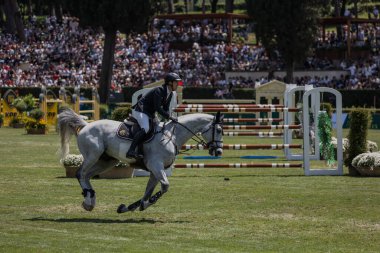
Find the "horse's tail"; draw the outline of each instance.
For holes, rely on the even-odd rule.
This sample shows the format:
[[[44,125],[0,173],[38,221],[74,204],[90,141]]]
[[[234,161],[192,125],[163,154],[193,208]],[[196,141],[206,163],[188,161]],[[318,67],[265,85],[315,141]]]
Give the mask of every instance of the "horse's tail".
[[[87,122],[80,117],[80,115],[76,114],[72,109],[66,108],[59,113],[58,118],[58,124],[59,134],[61,137],[61,145],[60,156],[61,162],[69,153],[69,146],[70,140],[72,135],[77,135],[82,128],[88,124]]]

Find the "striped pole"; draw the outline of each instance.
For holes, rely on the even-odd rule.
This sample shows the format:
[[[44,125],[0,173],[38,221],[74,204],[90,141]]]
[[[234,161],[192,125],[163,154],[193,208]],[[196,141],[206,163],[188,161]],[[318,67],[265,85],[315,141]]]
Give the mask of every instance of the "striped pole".
[[[242,123],[247,122],[245,123],[252,122],[268,123],[275,122],[281,122],[284,120],[280,118],[224,118],[223,121],[225,123]]]
[[[223,144],[222,148],[224,149],[235,150],[243,150],[262,149],[274,149],[295,148],[302,148],[302,144]],[[188,150],[193,149],[202,150],[206,148],[202,144],[198,144],[186,144],[181,147],[182,150]]]
[[[286,106],[282,105],[264,104],[182,104],[177,107],[178,108],[283,108]]]
[[[220,107],[222,108],[175,108],[173,112],[191,113],[215,113],[219,111],[225,113],[243,113],[264,112],[296,112],[301,111],[297,108],[273,108],[275,107],[269,108],[240,108],[236,107],[230,108],[224,108]]]
[[[251,136],[266,137],[270,137],[283,136],[283,133],[279,132],[224,132],[223,136]]]
[[[232,130],[249,130],[256,129],[254,130],[263,129],[301,129],[301,125],[225,125],[224,124],[223,129]]]
[[[228,163],[218,164],[212,163],[208,164],[200,163],[190,163],[186,164],[175,164],[174,167],[177,168],[300,168],[303,166],[302,163]]]

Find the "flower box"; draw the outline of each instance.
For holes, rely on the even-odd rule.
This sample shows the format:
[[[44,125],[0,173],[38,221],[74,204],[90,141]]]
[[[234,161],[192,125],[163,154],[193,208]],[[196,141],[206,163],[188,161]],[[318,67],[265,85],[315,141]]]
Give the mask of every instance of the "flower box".
[[[30,128],[32,129],[26,129],[27,134],[33,134],[33,135],[37,134],[42,135],[40,134],[45,134],[47,133],[46,129],[34,128]]]
[[[132,168],[128,166],[116,166],[112,168],[94,177],[94,178],[107,179],[112,179],[129,178],[133,177],[133,168]],[[64,166],[66,171],[66,177],[71,178],[76,178],[76,173],[79,168],[79,166]]]
[[[357,171],[360,175],[365,176],[373,176],[377,177],[380,176],[380,152],[375,152],[371,153],[364,153],[357,156],[352,160],[352,165]]]
[[[357,169],[357,170],[361,176],[365,176],[378,177],[380,176],[380,167],[367,167],[359,166],[355,168]]]
[[[133,177],[133,168],[128,165],[129,164],[120,163],[118,164],[112,168],[96,176],[93,178],[112,179],[125,178],[129,178]],[[77,155],[69,154],[61,161],[66,170],[66,177],[73,178],[77,177],[76,176],[76,172],[79,168],[83,161],[83,159],[82,155]]]
[[[75,178],[76,176],[76,172],[79,168],[79,166],[64,166],[66,171],[66,177],[71,178]]]
[[[97,177],[104,179],[114,179],[125,178],[129,178],[133,177],[133,168],[132,168],[129,166],[116,166],[112,168],[98,175],[100,176]]]

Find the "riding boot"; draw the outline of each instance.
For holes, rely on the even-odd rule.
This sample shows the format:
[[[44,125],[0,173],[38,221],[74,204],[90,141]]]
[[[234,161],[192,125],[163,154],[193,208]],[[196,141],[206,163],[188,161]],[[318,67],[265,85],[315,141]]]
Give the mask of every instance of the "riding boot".
[[[136,148],[143,140],[146,135],[145,131],[144,129],[140,129],[135,135],[133,140],[128,151],[126,155],[127,158],[143,158],[143,155],[138,153],[136,150]]]

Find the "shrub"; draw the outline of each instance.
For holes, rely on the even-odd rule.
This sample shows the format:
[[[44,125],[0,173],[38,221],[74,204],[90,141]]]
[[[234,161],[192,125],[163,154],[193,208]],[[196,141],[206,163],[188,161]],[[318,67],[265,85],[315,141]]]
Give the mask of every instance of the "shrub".
[[[331,104],[329,103],[322,103],[320,104],[320,108],[322,111],[326,111],[327,115],[331,118],[333,113],[333,109]]]
[[[108,117],[109,110],[108,109],[108,105],[104,104],[101,104],[99,108],[100,112],[100,119],[107,119]]]
[[[22,113],[23,112],[32,110],[35,104],[35,102],[34,98],[32,94],[29,94],[23,97],[18,97],[14,100],[12,104],[18,111]]]
[[[112,113],[111,118],[112,120],[119,121],[123,122],[124,120],[124,119],[128,118],[130,113],[131,113],[131,107],[129,106],[125,106],[123,107],[119,107],[115,109]]]
[[[350,176],[355,176],[359,175],[358,171],[352,166],[352,162],[354,158],[360,154],[367,152],[367,138],[369,123],[371,122],[370,118],[370,114],[368,110],[360,109],[354,109],[350,114],[351,121],[350,124],[350,128],[348,136],[349,141],[348,154],[347,158],[345,160],[345,165],[348,167]]]
[[[43,118],[44,114],[44,112],[40,109],[32,109],[34,110],[30,111],[29,116],[37,121],[41,120]]]
[[[327,113],[323,112],[319,114],[318,119],[318,133],[320,140],[320,151],[323,157],[326,161],[329,166],[331,166],[335,163],[334,156],[334,147],[332,143],[331,144],[332,136],[332,127],[331,120]]]

